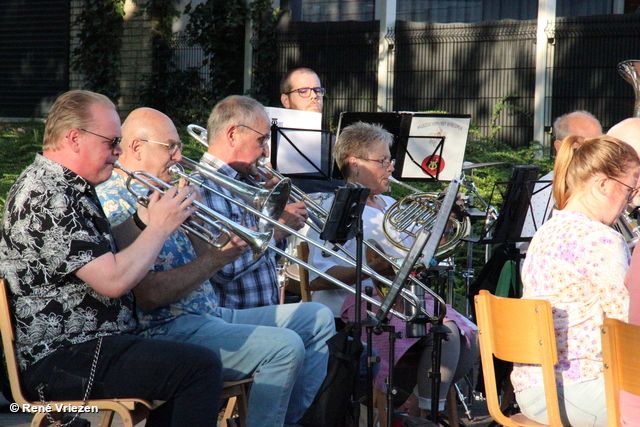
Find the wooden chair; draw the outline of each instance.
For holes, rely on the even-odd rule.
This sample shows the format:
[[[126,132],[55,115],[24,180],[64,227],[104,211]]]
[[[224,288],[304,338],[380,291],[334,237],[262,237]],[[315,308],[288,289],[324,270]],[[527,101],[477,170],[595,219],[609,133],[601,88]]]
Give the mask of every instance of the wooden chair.
[[[554,365],[558,362],[551,307],[549,302],[543,300],[504,298],[494,296],[484,289],[474,298],[479,332],[479,341],[487,404],[491,416],[498,424],[510,427],[543,425],[529,419],[522,414],[516,414],[509,417],[501,413],[492,356],[510,362],[541,365],[543,371],[545,395],[550,426],[563,426],[560,416],[554,369]]]
[[[29,401],[23,396],[19,376],[19,370],[15,354],[14,343],[15,339],[9,307],[5,280],[0,278],[0,330],[10,384],[11,392],[15,401],[21,408],[25,405],[40,407],[43,403]],[[88,400],[85,406],[91,407],[96,406],[100,412],[104,412],[100,427],[108,427],[112,424],[114,413],[119,414],[125,427],[132,427],[139,422],[147,418],[153,406],[152,402],[141,399],[110,399]],[[54,419],[61,418],[64,414],[55,412],[56,404],[70,406],[83,406],[83,401],[57,401],[48,403],[53,407],[52,415]],[[36,412],[31,423],[32,427],[50,425],[44,412]]]
[[[619,320],[606,318],[601,328],[605,385],[607,404],[608,426],[620,426],[620,418],[619,395],[622,390],[640,397],[640,365],[637,358],[640,353],[640,326],[630,324]]]
[[[229,382],[225,382],[222,391],[222,399],[228,399],[223,418],[221,423],[221,427],[230,427],[228,421],[231,418],[237,413],[240,427],[245,427],[246,423],[246,418],[248,410],[248,389],[253,381],[252,377],[244,380]]]
[[[311,302],[311,290],[309,284],[309,273],[306,268],[300,267],[299,270],[300,294],[301,294],[302,302]],[[297,256],[302,262],[308,263],[309,255],[309,246],[307,242],[301,241],[297,247]]]

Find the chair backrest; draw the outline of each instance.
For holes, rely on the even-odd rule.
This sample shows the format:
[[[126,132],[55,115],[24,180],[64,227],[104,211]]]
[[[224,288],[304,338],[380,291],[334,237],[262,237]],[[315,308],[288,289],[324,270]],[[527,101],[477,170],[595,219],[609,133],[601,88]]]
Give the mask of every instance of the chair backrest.
[[[9,304],[6,286],[7,286],[5,279],[0,279],[0,330],[6,363],[7,371],[10,383],[11,391],[13,399],[21,406],[30,402],[23,397],[19,377],[19,369],[15,354],[15,346],[14,348],[15,337]]]
[[[15,402],[21,407],[26,406],[39,405],[39,402],[31,402],[24,397],[21,387],[18,364],[15,354],[15,336],[9,304],[6,279],[0,279],[0,330],[12,396]],[[114,412],[118,413],[125,427],[132,427],[148,417],[150,410],[162,402],[150,402],[140,399],[131,399],[110,399],[90,400],[86,402],[86,406],[94,406],[104,413],[100,426],[111,426]],[[46,418],[47,414],[41,411],[36,411],[30,426],[42,426],[50,424]],[[54,407],[54,403],[59,403],[61,407],[66,405],[71,406],[78,406],[84,403],[80,401],[60,401],[58,402],[48,402]]]
[[[309,273],[307,269],[300,266],[299,271],[300,292],[301,294],[302,302],[311,302],[311,291],[309,283]],[[297,256],[302,262],[308,263],[309,257],[309,246],[307,242],[301,241],[297,247]]]
[[[627,323],[619,320],[606,318],[601,328],[602,349],[606,395],[607,399],[608,426],[620,426],[620,391],[622,390],[640,397],[640,363],[638,363],[638,355],[640,355],[640,326]]]
[[[497,297],[484,290],[474,297],[478,325],[482,367],[488,408],[493,419],[500,424],[507,426],[521,425],[502,414],[498,397],[493,360],[493,356],[509,362],[540,365],[543,373],[546,402],[550,425],[555,426],[562,426],[559,410],[555,378],[554,366],[558,361],[552,313],[550,303],[544,300],[505,298]]]

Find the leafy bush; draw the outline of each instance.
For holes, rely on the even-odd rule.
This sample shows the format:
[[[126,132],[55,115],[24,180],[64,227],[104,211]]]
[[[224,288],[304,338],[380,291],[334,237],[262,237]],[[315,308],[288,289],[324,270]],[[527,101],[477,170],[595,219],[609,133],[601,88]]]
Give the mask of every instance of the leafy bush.
[[[3,210],[7,192],[17,177],[33,160],[36,153],[41,150],[44,131],[44,123],[35,120],[31,121],[18,123],[0,123],[0,213]]]

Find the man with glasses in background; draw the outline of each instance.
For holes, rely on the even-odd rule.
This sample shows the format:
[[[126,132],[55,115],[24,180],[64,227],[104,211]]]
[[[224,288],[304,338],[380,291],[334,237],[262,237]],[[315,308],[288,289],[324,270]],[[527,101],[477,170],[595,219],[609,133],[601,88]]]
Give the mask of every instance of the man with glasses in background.
[[[280,86],[282,104],[285,108],[290,109],[322,113],[325,90],[321,85],[320,80],[316,73],[312,70],[308,68],[297,68],[289,71],[282,80]]]
[[[268,144],[270,127],[270,120],[263,106],[257,101],[249,97],[233,95],[221,100],[213,109],[207,123],[208,150],[201,159],[201,164],[215,170],[221,174],[253,186],[259,186],[253,178],[259,175],[258,160],[263,157],[268,158],[270,153]],[[258,260],[254,260],[252,251],[248,251],[235,261],[222,267],[212,278],[213,285],[222,306],[236,309],[258,307],[278,304],[280,295],[277,271],[277,255],[268,249]],[[244,209],[203,187],[202,195],[207,206],[234,222],[253,228],[257,228],[259,218],[249,213]],[[300,230],[305,224],[308,215],[304,202],[288,203],[279,221],[295,230]],[[206,180],[207,186],[246,205],[236,194],[210,180]],[[272,244],[284,249],[288,234],[280,228],[276,227]]]
[[[317,74],[311,69],[302,67],[290,70],[284,77],[280,84],[281,102],[284,107],[289,109],[322,113],[325,94],[325,88],[321,86],[320,80]],[[313,179],[292,179],[293,184],[302,190],[308,193],[333,193],[337,187],[345,185],[344,180],[333,178],[329,180]],[[334,142],[334,135],[329,135],[331,139],[332,146]]]
[[[231,241],[220,249],[213,248],[197,236],[178,228],[165,242],[152,268],[134,289],[139,323],[138,333],[144,337],[188,343],[196,343],[213,351],[221,359],[223,379],[229,382],[253,377],[248,405],[247,426],[273,426],[294,425],[312,401],[326,373],[327,349],[325,342],[334,332],[330,313],[320,305],[305,305],[269,306],[237,311],[220,306],[209,278],[227,263],[231,263],[248,249],[248,244],[231,233]],[[128,170],[146,172],[170,184],[172,177],[169,168],[182,159],[180,138],[171,119],[159,111],[149,108],[140,108],[129,114],[122,127],[123,140],[120,164]],[[110,181],[99,186],[97,191],[110,222],[114,225],[127,221],[131,216],[140,231],[116,235],[116,242],[122,247],[145,228],[149,220],[147,212],[127,188],[126,174],[113,173]],[[130,186],[139,194],[145,195],[147,190],[141,183],[133,182]],[[249,128],[239,127],[249,135],[256,135]],[[252,138],[246,145],[250,146],[255,142]],[[197,190],[192,188],[193,193],[199,198]]]

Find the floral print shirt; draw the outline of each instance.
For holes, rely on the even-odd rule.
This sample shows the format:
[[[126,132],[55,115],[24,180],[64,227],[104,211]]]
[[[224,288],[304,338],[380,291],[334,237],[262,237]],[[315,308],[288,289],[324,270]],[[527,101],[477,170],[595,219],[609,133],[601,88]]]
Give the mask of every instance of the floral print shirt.
[[[161,335],[165,333],[165,326],[170,321],[183,314],[207,314],[218,315],[218,304],[211,283],[207,280],[181,300],[165,306],[149,311],[137,306],[136,311],[139,323],[139,333],[144,336]],[[97,186],[97,192],[106,214],[112,226],[119,224],[133,214],[138,208],[137,198],[126,188],[126,182],[124,177],[113,171],[111,178],[106,182]],[[180,267],[194,260],[197,256],[190,240],[182,228],[178,228],[166,241],[156,260],[153,268],[156,272],[169,270]],[[139,194],[146,195],[147,189],[141,184],[134,181],[131,187]]]
[[[61,347],[81,343],[103,336],[131,332],[136,328],[133,295],[129,292],[119,298],[109,298],[98,293],[74,274],[80,267],[109,252],[115,253],[115,244],[109,224],[101,208],[93,186],[75,173],[38,153],[35,160],[14,183],[7,197],[0,232],[0,276],[7,280],[10,306],[14,315],[18,363],[22,371]]]
[[[555,367],[557,385],[569,385],[594,379],[603,372],[600,326],[606,317],[628,321],[629,293],[623,282],[631,257],[625,241],[619,233],[600,222],[591,220],[584,214],[565,210],[553,212],[553,217],[539,229],[532,239],[522,270],[523,298],[549,300],[552,308],[559,363]],[[544,387],[540,367],[515,363],[511,377],[515,392],[532,387]]]

